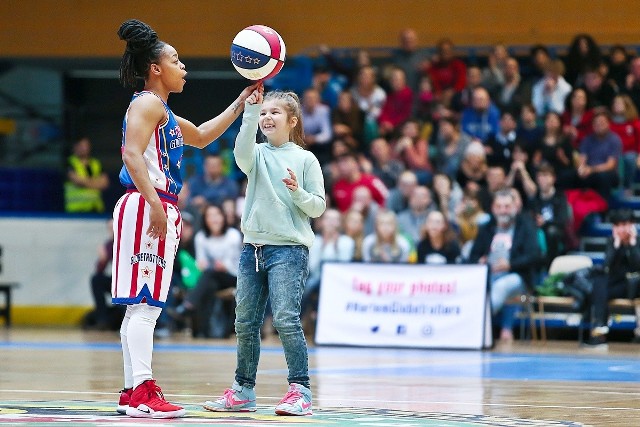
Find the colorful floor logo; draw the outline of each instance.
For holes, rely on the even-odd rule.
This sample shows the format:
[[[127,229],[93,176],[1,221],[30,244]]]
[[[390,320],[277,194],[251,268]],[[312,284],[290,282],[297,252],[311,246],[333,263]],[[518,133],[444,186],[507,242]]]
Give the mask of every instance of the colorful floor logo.
[[[274,415],[272,406],[259,406],[256,413],[218,413],[208,412],[195,405],[187,405],[187,417],[169,420],[135,419],[136,424],[170,424],[174,426],[194,426],[205,425],[228,426],[259,426],[276,425],[299,426],[390,426],[473,427],[477,426],[510,427],[517,426],[540,427],[566,426],[577,427],[583,424],[573,422],[542,420],[531,420],[482,415],[433,413],[419,413],[407,411],[358,408],[315,408],[313,417],[285,417]],[[85,401],[34,401],[30,402],[6,401],[0,403],[0,424],[17,424],[33,426],[49,426],[58,424],[67,426],[82,425],[94,425],[107,426],[130,425],[134,420],[129,417],[116,414],[112,403]]]

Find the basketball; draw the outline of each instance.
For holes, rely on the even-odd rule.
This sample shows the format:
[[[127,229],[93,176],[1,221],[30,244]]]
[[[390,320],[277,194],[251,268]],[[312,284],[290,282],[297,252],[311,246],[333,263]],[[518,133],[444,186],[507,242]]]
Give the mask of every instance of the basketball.
[[[235,37],[232,42],[231,51],[231,61],[236,70],[245,78],[256,81],[264,80],[275,76],[282,68],[284,64],[286,53],[286,49],[285,44],[282,38],[276,31],[269,27],[262,25],[254,25],[241,30]]]

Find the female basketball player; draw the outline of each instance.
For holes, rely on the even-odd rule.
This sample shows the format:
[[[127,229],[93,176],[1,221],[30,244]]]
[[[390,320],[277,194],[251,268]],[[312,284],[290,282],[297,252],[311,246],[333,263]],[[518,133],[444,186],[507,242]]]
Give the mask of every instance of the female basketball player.
[[[323,175],[318,161],[312,153],[303,149],[303,132],[300,101],[293,92],[270,92],[263,97],[263,87],[259,86],[247,99],[242,125],[236,141],[234,153],[238,166],[248,177],[248,183],[245,206],[241,221],[244,240],[237,279],[236,309],[237,365],[234,384],[218,400],[205,402],[204,408],[213,411],[256,411],[255,383],[260,350],[260,332],[268,297],[271,304],[274,325],[282,343],[288,368],[289,390],[274,411],[280,415],[311,415],[312,395],[310,388],[307,347],[300,320],[301,302],[308,271],[308,249],[315,238],[308,218],[321,216],[326,207]],[[268,142],[256,145],[256,134],[258,125]]]
[[[120,80],[126,86],[136,87],[137,79],[144,79],[144,90],[134,93],[123,123],[122,156],[124,164],[119,179],[128,191],[117,203],[114,210],[114,259],[112,279],[112,301],[116,304],[127,304],[127,311],[120,330],[124,362],[124,389],[121,393],[118,411],[133,417],[170,418],[183,416],[186,410],[167,401],[153,378],[151,369],[154,327],[167,298],[174,260],[181,231],[181,216],[176,204],[182,184],[180,166],[184,143],[201,148],[217,138],[232,124],[244,107],[244,102],[256,86],[247,87],[232,105],[216,117],[198,126],[172,113],[167,104],[169,93],[182,92],[187,73],[174,47],[158,39],[156,32],[146,24],[137,20],[123,22],[118,32],[119,38],[127,42],[120,69]]]

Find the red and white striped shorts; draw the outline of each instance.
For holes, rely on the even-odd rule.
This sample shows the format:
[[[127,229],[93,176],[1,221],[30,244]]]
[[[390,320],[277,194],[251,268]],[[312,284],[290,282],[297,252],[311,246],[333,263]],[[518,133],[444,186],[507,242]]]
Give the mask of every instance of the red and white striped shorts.
[[[173,267],[182,228],[182,220],[178,207],[172,203],[163,200],[163,206],[167,215],[167,234],[164,240],[150,238],[146,233],[149,226],[149,216],[150,206],[138,191],[129,191],[119,199],[114,209],[114,241],[112,271],[112,303],[117,304],[134,304],[145,303],[153,306],[164,307],[169,290]]]

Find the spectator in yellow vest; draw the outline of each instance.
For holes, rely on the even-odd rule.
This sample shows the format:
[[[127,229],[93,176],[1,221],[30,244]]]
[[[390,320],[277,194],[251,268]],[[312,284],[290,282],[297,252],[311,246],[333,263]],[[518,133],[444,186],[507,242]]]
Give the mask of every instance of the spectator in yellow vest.
[[[103,172],[101,163],[98,159],[91,157],[91,144],[89,138],[83,137],[73,144],[73,152],[68,159],[67,180],[65,184],[65,211],[73,213],[87,213],[94,212],[99,213],[104,211],[104,204],[101,192],[108,187],[109,183],[108,176]]]

